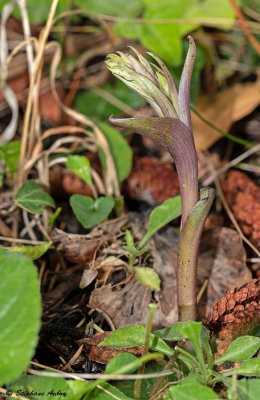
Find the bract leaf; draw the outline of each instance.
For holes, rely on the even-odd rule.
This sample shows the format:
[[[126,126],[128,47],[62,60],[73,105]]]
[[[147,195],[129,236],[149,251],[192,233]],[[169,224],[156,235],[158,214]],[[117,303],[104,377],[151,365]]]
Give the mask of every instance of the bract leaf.
[[[190,102],[190,88],[193,68],[195,60],[196,52],[196,48],[195,43],[192,37],[188,35],[189,43],[189,49],[186,58],[180,81],[179,85],[178,98],[178,103],[179,117],[181,121],[191,129],[192,129],[191,119]]]

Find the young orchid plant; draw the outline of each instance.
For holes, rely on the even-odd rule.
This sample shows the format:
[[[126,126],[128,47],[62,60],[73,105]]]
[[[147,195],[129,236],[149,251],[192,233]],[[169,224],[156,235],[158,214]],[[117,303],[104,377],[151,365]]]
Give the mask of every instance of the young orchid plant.
[[[110,122],[118,127],[130,130],[153,139],[166,148],[171,155],[175,163],[180,184],[182,211],[181,225],[178,252],[177,279],[177,292],[179,316],[179,321],[196,320],[196,286],[198,251],[200,239],[204,224],[214,198],[214,190],[210,188],[204,188],[198,191],[198,169],[197,156],[192,130],[190,106],[190,89],[192,73],[196,54],[196,48],[193,38],[189,36],[189,47],[181,77],[178,90],[172,77],[164,63],[155,54],[147,53],[157,62],[158,66],[147,61],[138,51],[133,48],[137,58],[121,52],[109,55],[106,63],[110,71],[118,78],[147,101],[157,113],[158,117],[146,118],[129,118],[119,119],[110,117]]]

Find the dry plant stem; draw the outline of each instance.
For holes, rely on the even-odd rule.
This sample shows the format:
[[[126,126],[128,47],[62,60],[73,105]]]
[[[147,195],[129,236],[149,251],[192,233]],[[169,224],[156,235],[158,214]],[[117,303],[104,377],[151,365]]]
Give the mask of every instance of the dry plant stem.
[[[41,80],[42,75],[43,59],[42,59],[38,74],[37,75],[35,84],[34,95],[34,100],[32,108],[32,113],[30,127],[29,141],[27,149],[28,158],[30,158],[35,140],[36,135],[38,140],[40,136],[40,130],[39,132],[40,124],[39,103],[39,96]]]
[[[25,155],[27,146],[29,131],[30,118],[32,109],[33,101],[34,88],[39,68],[40,68],[47,39],[52,26],[54,15],[58,4],[58,0],[53,0],[53,1],[48,18],[45,28],[41,34],[40,37],[37,49],[37,53],[32,69],[32,73],[30,79],[30,83],[28,97],[27,105],[25,113],[21,144],[21,148],[19,164],[18,187],[22,184],[23,180],[24,169]]]
[[[29,75],[31,75],[33,62],[33,51],[31,42],[29,40],[31,36],[31,33],[29,19],[27,10],[26,5],[26,1],[24,0],[18,0],[18,4],[20,9],[22,20],[23,29],[25,38],[28,42],[26,46],[26,47],[28,66]]]
[[[253,154],[259,151],[260,149],[260,144],[258,144],[253,147],[249,149],[232,160],[224,165],[224,166],[217,171],[216,171],[214,175],[210,177],[209,178],[206,183],[207,185],[212,183],[217,177],[221,175],[232,167],[238,164]]]
[[[260,45],[256,39],[251,33],[249,29],[242,13],[235,0],[229,0],[235,12],[240,23],[242,29],[244,33],[259,56],[260,56]]]
[[[64,112],[81,123],[93,129],[95,139],[95,143],[102,148],[106,156],[107,166],[107,171],[105,174],[106,194],[113,196],[120,197],[120,190],[115,166],[113,158],[111,154],[108,142],[101,130],[90,119],[76,111],[71,109],[63,104],[60,99],[56,90],[55,83],[56,71],[60,62],[61,58],[61,49],[58,43],[50,43],[49,45],[56,47],[56,49],[53,60],[51,65],[51,69],[50,76],[52,92],[55,98],[60,105]]]
[[[152,321],[154,313],[157,307],[155,304],[149,304],[149,312],[148,319],[146,327],[146,332],[144,346],[143,352],[143,356],[147,355],[148,354],[149,348],[150,337],[152,326]],[[140,397],[141,387],[141,380],[137,380],[135,383],[134,394],[134,398],[138,399]],[[141,367],[138,370],[138,374],[143,374],[145,369],[145,363],[143,363]]]
[[[162,375],[159,379],[157,379],[152,389],[149,394],[150,398],[151,399],[156,398],[157,394],[165,384],[165,376]],[[164,368],[164,371],[172,370],[179,354],[179,353],[176,349],[174,353],[174,354]],[[180,348],[181,346],[181,349],[184,345],[184,342],[178,342]]]

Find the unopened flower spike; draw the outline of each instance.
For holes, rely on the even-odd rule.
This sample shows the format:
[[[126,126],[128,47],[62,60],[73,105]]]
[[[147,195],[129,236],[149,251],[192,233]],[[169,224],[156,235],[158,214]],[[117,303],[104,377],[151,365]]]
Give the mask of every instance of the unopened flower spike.
[[[198,174],[197,157],[191,125],[190,111],[189,107],[190,103],[190,96],[189,91],[196,49],[193,39],[189,37],[190,44],[188,53],[181,78],[178,93],[172,76],[165,65],[156,55],[149,53],[157,62],[161,68],[152,69],[152,64],[145,62],[142,56],[135,50],[138,57],[135,61],[127,55],[123,53],[118,53],[121,55],[109,55],[106,63],[111,72],[133,90],[142,96],[154,109],[159,117],[170,118],[167,120],[158,120],[158,118],[140,118],[118,119],[110,118],[110,122],[117,126],[137,132],[144,135],[151,136],[167,149],[173,157],[179,177],[182,202],[182,228],[188,215],[198,200]],[[161,76],[157,76],[158,69]],[[150,79],[153,73],[153,80]]]
[[[122,53],[118,55],[109,55],[106,63],[111,72],[133,90],[143,97],[154,109],[159,117],[147,118],[131,118],[119,119],[110,117],[110,122],[114,125],[152,138],[166,148],[172,156],[175,163],[180,184],[182,207],[182,213],[180,237],[178,255],[178,271],[177,276],[179,320],[196,319],[196,273],[199,243],[205,220],[211,206],[214,196],[214,191],[208,188],[198,191],[198,170],[197,155],[194,142],[191,120],[190,103],[190,87],[196,52],[196,48],[193,38],[189,36],[189,47],[181,77],[178,90],[170,73],[164,63],[154,54],[148,53],[157,62],[159,66],[149,63],[138,51],[134,49],[137,59],[132,56]]]
[[[143,58],[135,49],[135,52],[138,56],[138,60],[127,54],[120,52],[116,55],[115,54],[109,55],[106,63],[108,67],[113,74],[127,85],[127,86],[140,95],[152,106],[156,113],[160,116],[177,117],[177,113],[170,100],[160,86],[156,74],[151,67],[147,60],[146,63]]]

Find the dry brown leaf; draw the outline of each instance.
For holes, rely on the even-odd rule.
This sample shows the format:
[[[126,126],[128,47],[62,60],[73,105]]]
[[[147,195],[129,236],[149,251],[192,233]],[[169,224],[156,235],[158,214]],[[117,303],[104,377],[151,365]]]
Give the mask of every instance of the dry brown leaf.
[[[253,83],[238,83],[228,89],[223,91],[216,95],[212,101],[204,98],[200,100],[196,108],[199,113],[206,119],[225,132],[229,131],[232,124],[246,116],[254,110],[260,103],[260,78],[258,81]],[[222,137],[220,133],[206,124],[193,112],[192,115],[192,121],[196,147],[198,151],[206,150]]]
[[[86,353],[89,359],[93,361],[98,363],[105,364],[109,362],[113,358],[117,355],[121,353],[128,353],[133,354],[136,356],[141,356],[143,353],[143,346],[137,346],[130,348],[126,348],[116,349],[106,346],[102,346],[98,347],[98,344],[105,340],[112,332],[110,331],[108,332],[100,333],[96,333],[94,336],[77,341],[78,345],[83,345]]]

